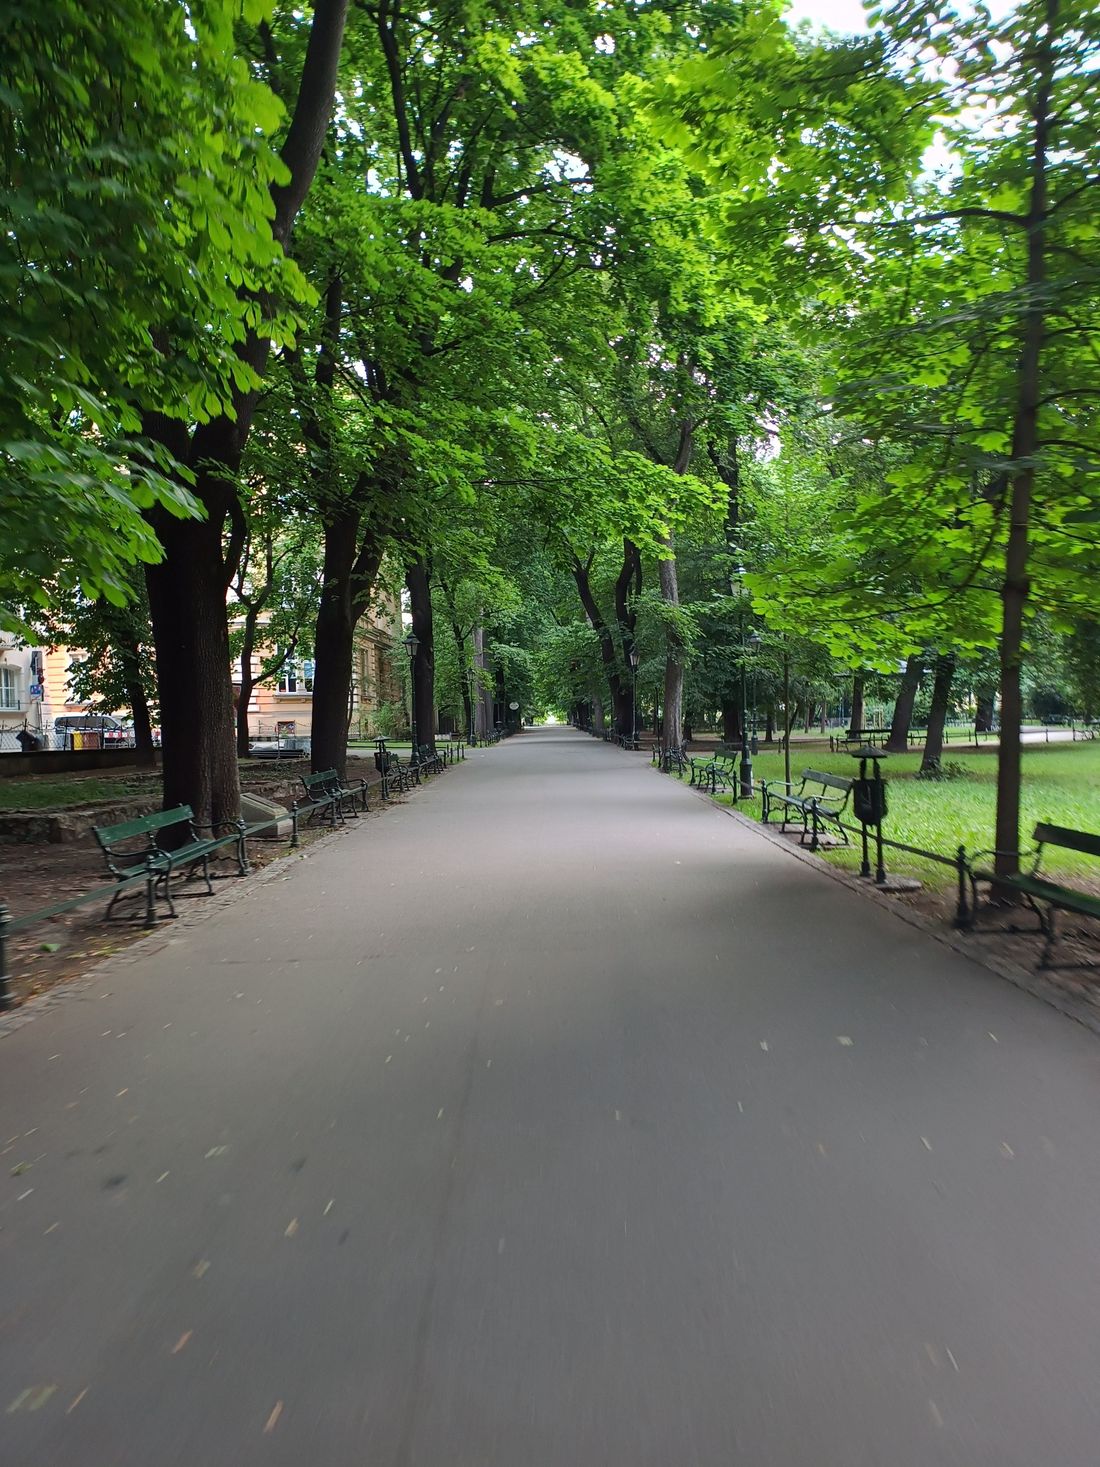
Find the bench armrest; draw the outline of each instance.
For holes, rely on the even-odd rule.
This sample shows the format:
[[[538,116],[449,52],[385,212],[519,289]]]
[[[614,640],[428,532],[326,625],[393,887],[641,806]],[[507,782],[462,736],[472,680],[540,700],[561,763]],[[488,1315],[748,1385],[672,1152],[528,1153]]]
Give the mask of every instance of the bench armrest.
[[[769,791],[779,788],[785,789],[789,793],[793,791],[795,782],[776,779],[770,780],[759,781],[760,787]]]

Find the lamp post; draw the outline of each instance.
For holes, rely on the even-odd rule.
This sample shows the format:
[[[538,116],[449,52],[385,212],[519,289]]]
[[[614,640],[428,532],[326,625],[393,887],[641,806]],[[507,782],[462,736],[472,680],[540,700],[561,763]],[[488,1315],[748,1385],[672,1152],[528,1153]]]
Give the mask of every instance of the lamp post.
[[[740,694],[741,752],[739,778],[740,794],[742,798],[751,799],[753,795],[753,772],[749,741],[748,722],[747,672],[747,657],[750,645],[755,648],[760,640],[754,628],[751,639],[746,639],[745,622],[745,590],[743,582],[744,568],[738,565],[737,570],[741,652],[740,665]]]
[[[752,671],[751,690],[752,724],[750,743],[750,752],[754,758],[758,752],[757,717],[757,669],[754,655]],[[755,627],[750,633],[747,640],[747,647],[749,651],[755,654],[762,644],[762,640]]]
[[[420,640],[411,629],[404,639],[404,645],[409,659],[410,675],[410,716],[412,741],[411,764],[419,764],[419,748],[417,740],[415,672],[415,662]]]
[[[629,658],[632,674],[632,732],[631,746],[635,751],[638,747],[637,728],[637,674],[639,662],[639,655],[636,645],[632,642],[629,653]]]

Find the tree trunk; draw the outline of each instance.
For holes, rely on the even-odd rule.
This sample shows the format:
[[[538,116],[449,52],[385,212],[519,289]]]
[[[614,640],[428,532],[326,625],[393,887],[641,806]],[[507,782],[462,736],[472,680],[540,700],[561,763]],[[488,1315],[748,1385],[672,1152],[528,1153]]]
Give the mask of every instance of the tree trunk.
[[[741,720],[739,703],[735,701],[729,701],[722,704],[721,714],[723,742],[732,747],[739,743],[741,735]]]
[[[955,667],[955,658],[953,653],[937,657],[927,731],[920,773],[929,774],[939,769],[942,756],[944,730]]]
[[[1000,646],[1001,706],[995,833],[995,872],[1000,875],[1015,874],[1019,869],[1022,756],[1021,738],[1022,700],[1021,674],[1028,584],[1029,521],[1035,481],[1035,462],[1039,449],[1039,407],[1042,394],[1041,363],[1045,330],[1044,289],[1046,283],[1047,165],[1059,0],[1046,0],[1043,34],[1036,36],[1033,62],[1038,78],[1033,110],[1031,185],[1026,236],[1026,304],[1017,377],[1017,394],[1011,453],[1016,468],[1011,478],[1010,517],[1002,592],[1002,632]]]
[[[774,704],[770,702],[766,705],[765,714],[765,721],[766,723],[764,741],[771,744],[774,740],[775,728],[775,711]]]
[[[673,534],[670,529],[661,539],[666,555],[658,561],[661,598],[672,611],[666,626],[666,656],[664,684],[662,745],[666,749],[679,749],[683,744],[682,705],[684,671],[683,664],[684,651],[682,638],[675,620],[675,613],[680,604]],[[694,443],[694,422],[685,418],[680,425],[679,443],[672,469],[675,474],[686,474],[690,466]]]
[[[248,722],[249,705],[255,685],[252,668],[259,611],[258,603],[246,607],[239,660],[240,686],[236,707],[237,753],[240,759],[248,756],[250,740]]]
[[[479,738],[485,738],[491,729],[491,693],[485,686],[483,678],[487,668],[486,656],[484,646],[484,629],[479,626],[473,631],[473,662],[475,673],[475,701],[474,705],[475,731]],[[575,716],[579,716],[579,703],[575,708]]]
[[[141,650],[136,642],[130,642],[121,650],[128,705],[130,706],[134,730],[135,750],[141,763],[154,764],[155,756],[151,718],[142,671]]]
[[[923,657],[915,653],[908,658],[893,711],[890,734],[884,747],[887,752],[902,753],[907,752],[909,731],[911,726],[913,709],[923,671]]]
[[[230,652],[226,611],[226,586],[219,521],[163,521],[157,528],[166,553],[161,563],[147,567],[146,574],[158,674],[162,735],[162,762],[164,809],[188,804],[199,822],[218,825],[238,819],[240,804],[239,774],[236,755]]]
[[[429,569],[426,557],[420,556],[406,570],[406,585],[409,592],[412,630],[419,643],[411,670],[415,697],[415,727],[413,731],[414,747],[426,746],[434,752],[435,748],[434,690],[434,634]]]
[[[631,720],[631,703],[630,692],[620,675],[613,637],[592,591],[590,581],[591,556],[586,564],[574,558],[572,570],[582,604],[589,621],[599,640],[601,656],[610,693],[615,723],[620,732],[629,732]]]
[[[199,426],[189,440],[185,425],[147,414],[146,431],[197,473],[192,492],[207,512],[204,521],[177,521],[162,511],[149,515],[166,554],[161,562],[146,569],[158,673],[161,712],[164,806],[189,804],[200,822],[218,824],[238,818],[240,805],[226,603],[243,526],[235,479],[258,397],[257,389],[237,393],[233,412]],[[276,240],[285,250],[298,212],[313,179],[329,124],[349,0],[315,0],[298,92],[282,151],[287,177],[272,188],[273,212],[271,227]],[[268,336],[252,329],[240,346],[241,357],[260,376],[265,370],[270,343]],[[228,556],[223,552],[222,534],[227,522],[232,528]]]
[[[642,563],[640,550],[630,539],[623,537],[623,561],[615,586],[615,611],[619,632],[622,654],[622,665],[627,670],[621,685],[621,707],[616,707],[616,721],[619,733],[633,735],[635,731],[634,680],[636,674],[631,665],[631,654],[635,650],[636,628],[636,599],[642,590]]]
[[[976,702],[975,725],[976,732],[991,732],[994,725],[995,703],[995,689],[979,689],[976,694]]]
[[[864,679],[862,673],[857,673],[853,675],[852,690],[851,713],[848,734],[848,738],[855,738],[864,726]]]

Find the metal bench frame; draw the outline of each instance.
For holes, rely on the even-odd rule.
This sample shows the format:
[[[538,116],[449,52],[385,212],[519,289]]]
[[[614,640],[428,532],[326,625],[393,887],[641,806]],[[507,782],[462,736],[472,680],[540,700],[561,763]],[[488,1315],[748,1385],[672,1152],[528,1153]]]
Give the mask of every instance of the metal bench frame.
[[[222,823],[233,827],[232,832],[219,836],[212,833],[217,827],[196,822],[191,806],[181,806],[107,827],[93,827],[93,834],[104,855],[109,870],[121,885],[112,897],[103,919],[110,920],[117,902],[132,890],[135,879],[144,875],[143,889],[146,902],[145,922],[151,926],[157,921],[156,902],[158,890],[167,905],[171,918],[177,915],[169,886],[170,877],[177,871],[189,866],[188,879],[200,868],[208,894],[213,892],[209,869],[209,857],[223,847],[236,846],[238,876],[249,872],[243,820]],[[157,844],[158,833],[186,825],[189,840],[174,848],[166,849]],[[144,842],[136,849],[128,848],[136,839]],[[210,836],[200,836],[199,831],[211,831]]]

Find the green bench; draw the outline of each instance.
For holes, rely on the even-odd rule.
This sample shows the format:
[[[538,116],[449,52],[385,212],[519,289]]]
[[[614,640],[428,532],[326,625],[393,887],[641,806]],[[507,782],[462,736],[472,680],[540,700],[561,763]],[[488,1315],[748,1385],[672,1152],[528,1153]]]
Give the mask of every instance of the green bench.
[[[706,758],[694,758],[690,760],[691,773],[690,784],[714,794],[727,789],[737,800],[739,793],[739,784],[736,758],[730,755],[724,754],[716,754]]]
[[[148,926],[156,922],[156,900],[158,889],[167,904],[170,916],[177,916],[169,887],[170,876],[184,868],[189,868],[189,878],[200,868],[209,894],[213,891],[209,871],[209,857],[224,848],[235,845],[239,875],[246,875],[249,870],[245,845],[245,828],[242,821],[223,822],[233,827],[231,833],[214,835],[215,827],[196,823],[191,806],[181,806],[107,827],[93,827],[93,834],[104,855],[108,869],[119,883],[128,884],[114,893],[103,918],[109,920],[116,903],[134,888],[138,877],[146,878],[138,893],[144,891],[146,903],[145,921]],[[157,838],[170,830],[180,842],[171,848],[163,848]]]
[[[773,810],[782,812],[780,830],[785,830],[788,823],[797,818],[802,828],[800,843],[804,844],[807,833],[811,835],[811,851],[819,848],[822,824],[832,824],[845,845],[849,843],[841,819],[847,807],[854,780],[807,768],[801,772],[798,789],[786,781],[774,780],[761,782],[763,823],[768,824]]]
[[[421,772],[430,773],[442,772],[445,767],[444,760],[438,752],[429,745],[423,744],[418,747],[415,762],[416,766]]]
[[[346,813],[358,818],[360,804],[363,811],[368,809],[366,780],[341,781],[335,768],[299,776],[304,792],[304,799],[295,802],[294,811],[310,810],[310,818],[320,810],[328,817],[334,829],[338,823],[343,823]]]
[[[1032,838],[1036,844],[1029,871],[1000,876],[991,870],[972,869],[971,876],[975,915],[978,908],[978,884],[994,884],[1020,893],[1037,916],[1046,941],[1039,967],[1047,967],[1057,936],[1055,913],[1060,910],[1100,920],[1100,896],[1066,886],[1050,880],[1041,873],[1046,848],[1070,850],[1100,859],[1100,835],[1041,822],[1036,824]],[[974,860],[981,856],[996,855],[995,851],[977,852]]]

